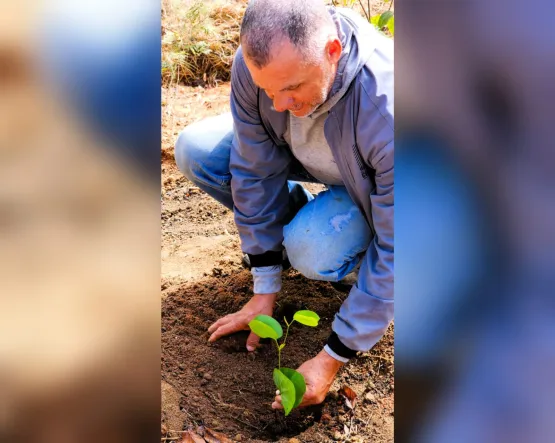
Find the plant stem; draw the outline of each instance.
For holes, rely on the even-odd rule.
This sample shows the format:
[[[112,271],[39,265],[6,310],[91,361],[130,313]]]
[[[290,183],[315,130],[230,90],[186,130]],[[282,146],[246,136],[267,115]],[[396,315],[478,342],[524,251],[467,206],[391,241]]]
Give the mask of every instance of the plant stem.
[[[285,336],[283,343],[285,345],[287,338],[290,325],[296,320],[293,319],[291,323],[288,323],[286,319],[286,317],[284,317],[284,321],[287,326],[287,328]]]
[[[280,362],[280,358],[281,352],[279,344],[277,340],[275,338],[274,341],[276,344],[276,346],[278,350],[278,369],[282,368],[281,367]]]
[[[370,16],[370,11],[367,12],[363,4],[362,5],[362,0],[359,0],[360,5],[362,10],[363,10],[364,14],[369,22],[370,22],[371,17]]]

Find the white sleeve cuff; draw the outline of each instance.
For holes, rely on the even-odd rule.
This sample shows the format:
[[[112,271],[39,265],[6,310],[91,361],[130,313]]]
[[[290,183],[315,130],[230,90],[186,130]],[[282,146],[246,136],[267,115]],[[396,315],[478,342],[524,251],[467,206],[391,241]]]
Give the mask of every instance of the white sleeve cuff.
[[[282,265],[273,265],[275,266],[253,267],[251,270],[254,282],[254,294],[271,294],[279,292],[281,289],[282,282],[281,277],[282,269]]]
[[[350,362],[349,361],[349,359],[342,357],[337,354],[327,345],[325,345],[324,349],[328,355],[329,355],[335,359],[344,363]]]

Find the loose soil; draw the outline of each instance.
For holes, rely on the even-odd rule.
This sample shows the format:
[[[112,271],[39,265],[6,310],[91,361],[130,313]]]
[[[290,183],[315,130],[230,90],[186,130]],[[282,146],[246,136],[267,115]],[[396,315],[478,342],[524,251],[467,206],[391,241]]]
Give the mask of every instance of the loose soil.
[[[241,264],[240,242],[231,212],[196,188],[178,172],[173,160],[173,144],[178,134],[186,125],[205,117],[228,111],[229,84],[210,89],[182,87],[163,89],[162,211],[162,438],[178,437],[181,431],[204,426],[225,435],[233,441],[250,442],[328,442],[337,440],[355,442],[393,442],[393,326],[370,352],[361,355],[341,370],[326,399],[322,405],[292,412],[288,417],[271,409],[274,391],[272,371],[277,361],[277,352],[271,343],[265,343],[254,353],[246,353],[246,332],[222,339],[212,345],[208,343],[207,327],[220,317],[239,309],[252,296],[252,276]],[[327,283],[308,280],[294,270],[284,272],[283,289],[278,299],[277,318],[290,317],[295,310],[306,308],[318,312],[322,319],[317,329],[293,325],[282,359],[284,366],[295,368],[319,352],[330,332],[330,325],[346,294],[337,291]],[[338,391],[345,384],[357,393],[355,408],[351,411]],[[318,192],[317,186],[310,191]]]

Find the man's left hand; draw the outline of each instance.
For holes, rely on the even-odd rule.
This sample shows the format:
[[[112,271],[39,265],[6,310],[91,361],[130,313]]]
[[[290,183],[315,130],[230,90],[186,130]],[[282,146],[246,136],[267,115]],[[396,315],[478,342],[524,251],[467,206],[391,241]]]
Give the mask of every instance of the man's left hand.
[[[337,373],[344,363],[341,362],[332,357],[323,349],[316,357],[304,363],[296,370],[304,376],[306,384],[306,391],[302,401],[299,407],[302,407],[319,404],[323,402]],[[281,402],[281,397],[277,390],[275,400],[272,404],[272,409],[283,409]]]

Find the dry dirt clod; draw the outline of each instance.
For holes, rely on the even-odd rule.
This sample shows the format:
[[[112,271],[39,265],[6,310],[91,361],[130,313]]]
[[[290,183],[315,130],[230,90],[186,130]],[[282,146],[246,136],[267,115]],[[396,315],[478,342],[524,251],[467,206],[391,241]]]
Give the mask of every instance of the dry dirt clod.
[[[237,434],[234,438],[235,441],[238,442],[242,442],[243,437],[242,434]]]
[[[373,393],[369,392],[364,397],[367,402],[375,402],[376,400],[375,395]]]
[[[212,380],[212,375],[209,373],[204,373],[203,377],[204,379],[209,381]]]
[[[289,443],[301,443],[299,439],[295,438],[290,438],[288,442]]]

